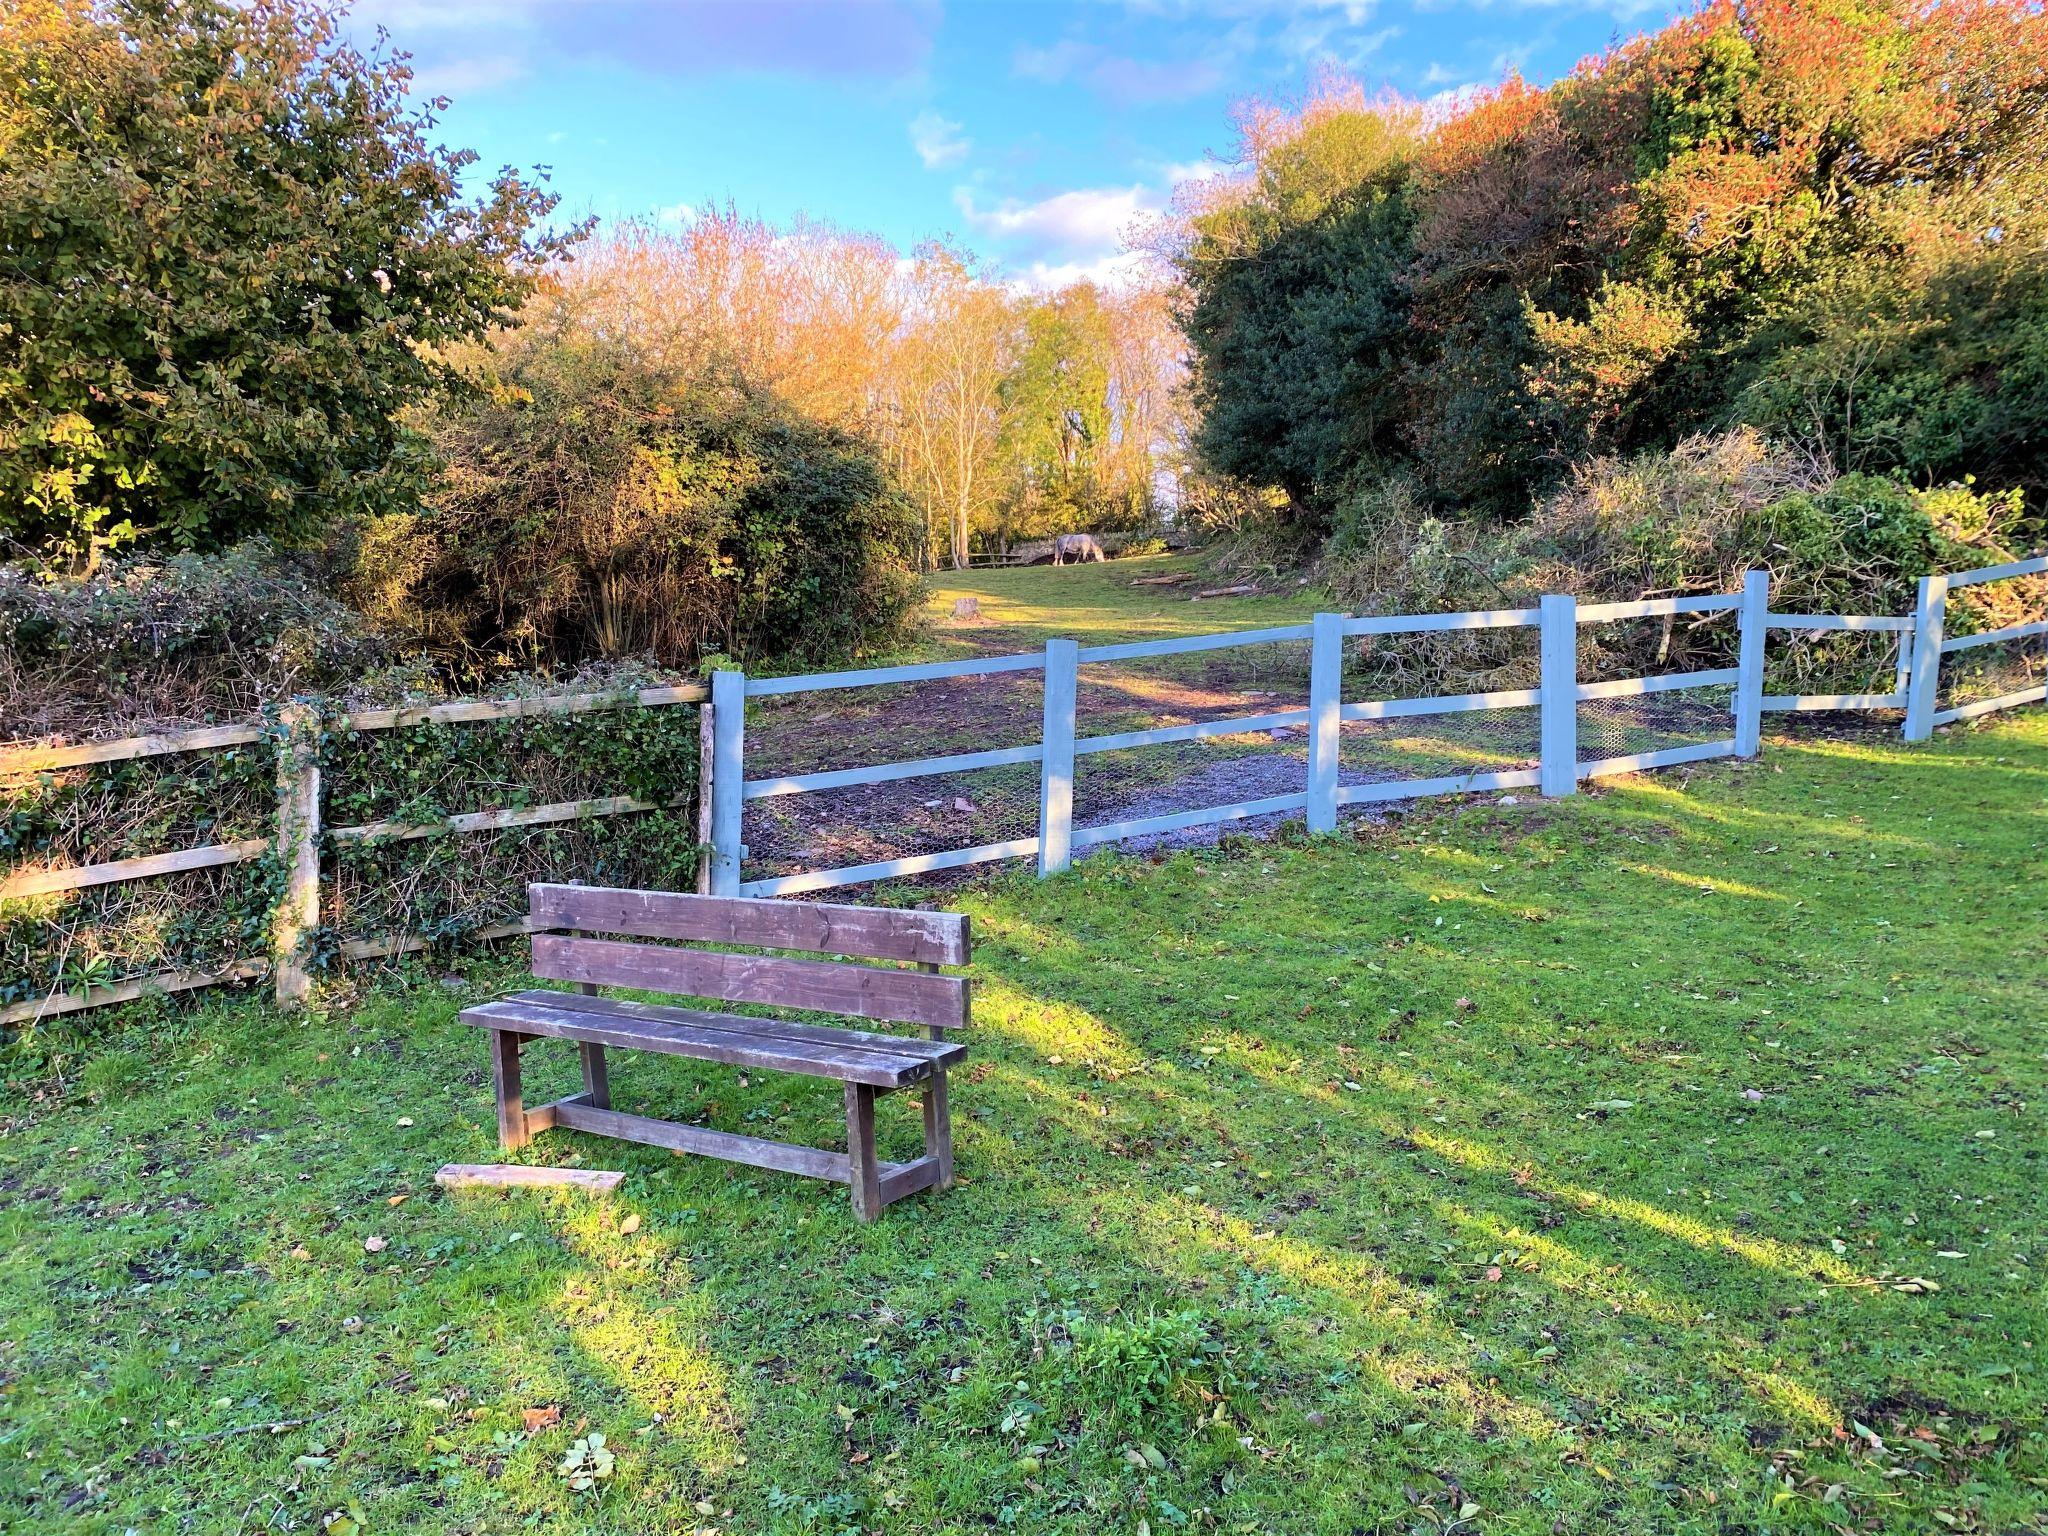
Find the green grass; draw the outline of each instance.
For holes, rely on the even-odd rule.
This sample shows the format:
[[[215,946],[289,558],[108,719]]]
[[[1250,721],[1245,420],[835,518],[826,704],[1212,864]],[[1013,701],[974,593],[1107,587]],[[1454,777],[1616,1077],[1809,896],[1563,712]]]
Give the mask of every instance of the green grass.
[[[2015,1532],[2048,1530],[2043,1291],[2048,715],[2032,713],[1924,745],[1771,741],[1761,765],[1625,782],[1569,802],[1447,807],[1362,836],[1087,865],[1048,884],[1018,879],[960,895],[977,933],[975,1071],[955,1087],[963,1186],[856,1227],[839,1189],[552,1132],[521,1156],[628,1170],[615,1201],[435,1191],[439,1162],[494,1158],[482,1039],[452,1022],[461,1001],[514,980],[476,967],[463,991],[426,969],[286,1024],[253,999],[130,1012],[19,1047],[0,1112],[0,1525],[17,1532],[315,1530],[337,1509],[369,1531],[1078,1532]],[[668,1061],[616,1066],[619,1102],[825,1145],[838,1133],[835,1086]],[[580,1494],[557,1469],[593,1430],[617,1456],[612,1474]],[[914,1146],[914,1110],[886,1104],[885,1154]],[[570,1056],[541,1048],[539,1095],[567,1087]]]
[[[936,658],[968,653],[997,653],[1038,649],[1054,636],[1072,637],[1084,645],[1187,637],[1229,630],[1306,623],[1327,599],[1319,589],[1301,585],[1282,595],[1255,595],[1194,600],[1193,593],[1241,583],[1249,578],[1207,572],[1200,556],[1139,556],[1096,564],[942,571],[927,577],[930,630],[924,647]],[[985,623],[958,626],[949,619],[956,598],[977,597]],[[1189,580],[1176,586],[1132,586],[1133,579],[1187,572]]]

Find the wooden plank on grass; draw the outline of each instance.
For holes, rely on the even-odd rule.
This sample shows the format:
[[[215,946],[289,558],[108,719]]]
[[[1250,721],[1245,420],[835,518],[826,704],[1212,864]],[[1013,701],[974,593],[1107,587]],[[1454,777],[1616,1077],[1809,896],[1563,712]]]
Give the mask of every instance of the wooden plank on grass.
[[[625,1179],[624,1171],[492,1164],[469,1164],[451,1163],[443,1166],[435,1175],[435,1184],[447,1189],[482,1188],[562,1188],[593,1194],[608,1194]]]

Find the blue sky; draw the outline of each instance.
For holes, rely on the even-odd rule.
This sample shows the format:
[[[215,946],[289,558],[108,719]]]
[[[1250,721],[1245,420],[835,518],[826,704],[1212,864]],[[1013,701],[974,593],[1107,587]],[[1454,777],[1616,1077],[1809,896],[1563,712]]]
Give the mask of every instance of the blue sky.
[[[785,223],[799,213],[884,236],[900,248],[947,235],[1031,283],[1113,271],[1133,223],[1160,209],[1176,181],[1231,151],[1231,104],[1248,97],[1291,98],[1324,66],[1420,99],[1495,80],[1509,67],[1546,82],[1616,38],[1658,26],[1675,8],[1670,0],[1088,0],[1006,3],[933,0],[359,0],[349,29],[365,43],[380,25],[414,58],[421,93],[452,98],[441,129],[448,142],[477,149],[485,167],[549,165],[566,215],[689,217],[689,210],[731,200],[743,212]]]

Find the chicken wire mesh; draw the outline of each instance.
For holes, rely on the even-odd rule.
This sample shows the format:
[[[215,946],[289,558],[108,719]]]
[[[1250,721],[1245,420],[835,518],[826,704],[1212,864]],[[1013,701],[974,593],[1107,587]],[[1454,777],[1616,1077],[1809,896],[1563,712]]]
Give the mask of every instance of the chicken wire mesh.
[[[1578,756],[1585,763],[1724,741],[1734,736],[1733,687],[1713,685],[1624,698],[1582,700],[1578,707]]]
[[[869,767],[911,760],[1038,744],[1042,732],[1043,673],[1031,670],[759,697],[748,700],[745,738],[747,778],[751,781]],[[766,879],[960,850],[1036,836],[1040,769],[1027,762],[857,786],[764,797],[746,801],[742,821],[745,879]]]
[[[2037,687],[2048,681],[2048,636],[2034,636],[1975,647],[1943,656],[1937,709],[1959,708]]]
[[[1537,767],[1540,755],[1540,714],[1533,704],[1381,719],[1346,721],[1340,729],[1339,787],[1392,782],[1475,776]],[[1460,691],[1495,692],[1533,688],[1539,680],[1538,637],[1534,627],[1518,626],[1503,629],[1361,637],[1348,643],[1342,699],[1348,704],[1434,696]]]
[[[1076,735],[1083,745],[1075,769],[1073,822],[1081,830],[1301,793],[1305,790],[1310,644],[1306,639],[1251,643],[1189,653],[1084,663],[1077,672]],[[1285,722],[1164,744],[1089,752],[1085,739],[1274,715],[1289,717]],[[1214,825],[1143,837],[1123,845],[1136,849],[1213,841],[1220,833]]]

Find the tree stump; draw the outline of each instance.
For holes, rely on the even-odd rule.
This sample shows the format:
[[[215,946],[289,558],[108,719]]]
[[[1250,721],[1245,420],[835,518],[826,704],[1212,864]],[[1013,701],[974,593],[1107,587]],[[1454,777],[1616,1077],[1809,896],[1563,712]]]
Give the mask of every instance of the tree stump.
[[[956,621],[979,621],[983,617],[979,605],[978,597],[969,596],[956,598],[952,610],[952,618]]]

